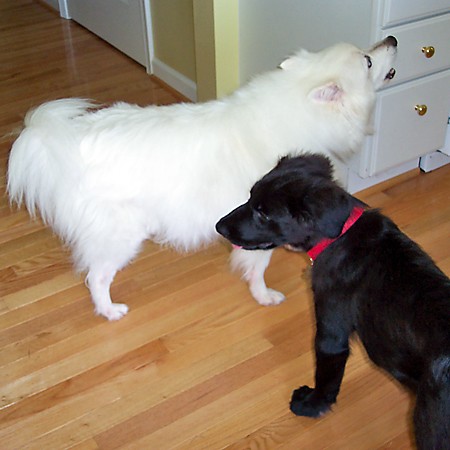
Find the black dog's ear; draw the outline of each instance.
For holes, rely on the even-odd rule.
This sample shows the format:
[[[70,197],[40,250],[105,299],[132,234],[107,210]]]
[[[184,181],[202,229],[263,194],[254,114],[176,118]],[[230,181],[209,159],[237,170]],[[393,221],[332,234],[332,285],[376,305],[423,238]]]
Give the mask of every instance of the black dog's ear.
[[[315,221],[317,229],[324,237],[334,238],[339,236],[346,221],[356,203],[352,197],[342,189],[334,187],[326,187],[318,189],[315,193],[315,199],[310,204],[312,208],[311,213]]]
[[[331,180],[333,175],[333,168],[329,159],[323,155],[310,153],[306,153],[299,156],[293,157],[289,156],[281,158],[276,168],[278,170],[280,169],[295,172],[297,176],[302,177],[308,176],[313,177],[322,177]]]

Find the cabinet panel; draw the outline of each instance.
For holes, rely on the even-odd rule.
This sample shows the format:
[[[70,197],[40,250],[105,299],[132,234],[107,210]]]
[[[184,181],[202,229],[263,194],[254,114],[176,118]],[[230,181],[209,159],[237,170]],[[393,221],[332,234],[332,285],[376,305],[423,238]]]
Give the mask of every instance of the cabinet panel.
[[[403,22],[419,19],[447,11],[449,7],[448,0],[385,0],[385,13],[383,19],[383,26],[389,26]]]
[[[397,59],[395,63],[396,72],[396,76],[390,85],[397,84],[415,78],[430,74],[445,69],[450,68],[450,47],[449,42],[450,36],[449,32],[450,28],[450,13],[439,17],[421,21],[416,23],[391,28],[387,34],[393,34],[398,40],[398,52]],[[433,47],[434,51],[431,57],[426,58],[426,52],[421,51],[423,47]]]
[[[369,161],[369,175],[375,174],[440,148],[444,145],[450,98],[450,69],[438,74],[427,77],[414,83],[395,87],[380,93],[375,111],[376,132],[372,139]],[[415,109],[415,105],[426,105],[428,111],[423,115],[419,115]]]

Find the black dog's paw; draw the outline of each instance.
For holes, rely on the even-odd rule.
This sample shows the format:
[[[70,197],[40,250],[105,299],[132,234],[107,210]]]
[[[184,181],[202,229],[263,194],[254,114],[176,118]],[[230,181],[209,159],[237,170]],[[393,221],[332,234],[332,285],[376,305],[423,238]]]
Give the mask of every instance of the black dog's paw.
[[[327,401],[323,398],[317,397],[315,394],[315,390],[307,386],[303,386],[298,389],[294,390],[292,396],[290,404],[290,408],[293,413],[299,416],[304,416],[316,418],[324,414],[330,410],[332,402]]]

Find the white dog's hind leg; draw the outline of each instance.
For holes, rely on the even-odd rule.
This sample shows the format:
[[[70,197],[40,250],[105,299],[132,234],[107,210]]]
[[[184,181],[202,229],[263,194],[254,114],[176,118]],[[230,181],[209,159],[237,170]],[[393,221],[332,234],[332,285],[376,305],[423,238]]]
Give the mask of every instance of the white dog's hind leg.
[[[242,271],[242,277],[248,282],[250,291],[257,302],[262,305],[275,305],[280,303],[286,298],[283,294],[267,287],[265,283],[264,276],[265,271],[270,262],[273,250],[261,250],[249,251],[241,249],[233,249],[231,256],[231,265],[233,270],[238,270]]]
[[[86,278],[87,285],[90,291],[95,308],[96,314],[104,316],[111,321],[121,319],[128,311],[127,305],[118,303],[113,303],[110,296],[110,287],[116,272],[116,270],[105,267],[97,267],[95,268],[91,268]]]

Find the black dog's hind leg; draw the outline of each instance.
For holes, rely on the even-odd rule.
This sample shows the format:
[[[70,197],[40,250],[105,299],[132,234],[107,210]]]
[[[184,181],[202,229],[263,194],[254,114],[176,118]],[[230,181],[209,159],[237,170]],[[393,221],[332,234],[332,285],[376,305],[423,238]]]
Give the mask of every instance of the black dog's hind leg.
[[[450,450],[450,355],[444,355],[435,359],[424,374],[418,388],[414,417],[416,441],[418,449],[423,450]]]
[[[328,311],[323,315],[318,313],[316,303],[316,316],[322,318],[317,323],[317,329],[315,343],[316,364],[315,383],[315,388],[313,389],[307,386],[303,386],[293,392],[292,398],[290,404],[291,411],[297,415],[312,417],[317,417],[327,412],[336,400],[340,387],[344,373],[345,367],[349,354],[349,339],[350,331],[342,329],[342,327],[336,328],[336,324],[347,328],[346,324],[338,323],[337,317],[332,317],[337,311]]]

